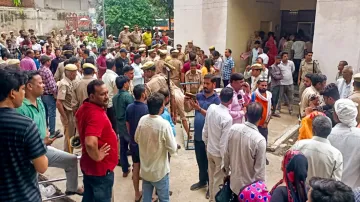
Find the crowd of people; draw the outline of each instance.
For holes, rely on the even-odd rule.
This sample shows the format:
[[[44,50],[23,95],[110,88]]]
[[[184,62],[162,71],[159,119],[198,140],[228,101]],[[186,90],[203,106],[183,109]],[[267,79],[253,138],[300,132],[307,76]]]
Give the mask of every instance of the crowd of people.
[[[190,40],[183,50],[181,43],[172,48],[170,38],[156,30],[147,29],[143,34],[136,25],[131,33],[126,25],[115,42],[111,34],[106,42],[99,38],[96,29],[88,36],[74,32],[70,35],[52,31],[45,43],[39,44],[33,30],[19,32],[21,36],[15,37],[11,31],[8,39],[3,32],[1,36],[7,45],[1,45],[0,80],[0,132],[0,172],[0,201],[42,201],[36,173],[44,173],[48,167],[56,167],[64,169],[67,181],[65,195],[83,195],[83,202],[113,201],[114,167],[121,166],[123,177],[128,177],[131,171],[134,188],[134,200],[148,202],[156,198],[161,202],[170,201],[170,159],[181,147],[176,140],[176,124],[180,121],[188,138],[194,140],[196,161],[199,169],[199,179],[189,188],[194,191],[207,187],[206,198],[212,201],[335,202],[352,202],[359,195],[360,179],[359,145],[360,135],[359,121],[360,87],[360,74],[353,75],[353,69],[344,60],[339,63],[336,83],[327,84],[317,61],[313,60],[310,46],[302,40],[293,41],[295,36],[284,37],[277,43],[272,32],[265,41],[256,31],[249,43],[249,52],[240,57],[245,60],[248,56],[250,65],[246,67],[244,74],[236,72],[231,49],[226,49],[223,57],[214,46],[209,47],[209,56]],[[282,103],[286,104],[290,114],[298,113],[293,111],[294,85],[299,85],[301,126],[299,132],[299,139],[285,155],[281,166],[284,177],[270,190],[266,189],[266,165],[270,164],[266,157],[270,119],[280,117]],[[81,146],[80,168],[83,174],[83,187],[78,185],[77,157],[72,151]],[[53,148],[52,143],[64,135],[64,150]],[[55,130],[57,110],[64,130]],[[194,123],[189,125],[186,112],[195,111]],[[190,131],[190,125],[194,125],[194,135]],[[127,157],[130,152],[132,160],[132,166]]]

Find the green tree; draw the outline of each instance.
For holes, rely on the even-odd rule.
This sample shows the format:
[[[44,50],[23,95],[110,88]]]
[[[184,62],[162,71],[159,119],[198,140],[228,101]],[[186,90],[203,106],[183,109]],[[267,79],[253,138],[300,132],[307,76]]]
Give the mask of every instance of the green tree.
[[[132,27],[135,25],[139,25],[141,27],[150,27],[154,25],[155,21],[156,14],[156,10],[152,4],[147,0],[105,0],[105,20],[107,28],[107,35],[110,34],[118,35],[125,25]],[[99,5],[98,13],[100,14],[98,16],[99,22],[102,18],[102,9]]]

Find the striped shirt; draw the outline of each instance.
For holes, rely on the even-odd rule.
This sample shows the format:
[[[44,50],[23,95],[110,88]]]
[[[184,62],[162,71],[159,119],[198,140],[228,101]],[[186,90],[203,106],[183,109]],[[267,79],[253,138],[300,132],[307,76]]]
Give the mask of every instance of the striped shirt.
[[[45,154],[46,153],[46,149],[40,137],[39,131],[35,123],[30,119],[16,112],[15,109],[5,108],[0,108],[0,174],[0,201],[14,202],[17,201],[41,202],[41,197],[38,185],[37,174],[35,169],[31,161]]]

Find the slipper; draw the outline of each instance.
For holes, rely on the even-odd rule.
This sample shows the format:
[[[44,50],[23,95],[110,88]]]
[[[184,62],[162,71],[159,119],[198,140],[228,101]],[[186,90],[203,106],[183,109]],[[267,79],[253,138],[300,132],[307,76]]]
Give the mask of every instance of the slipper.
[[[141,202],[142,196],[144,195],[141,195],[138,200],[135,200],[135,202]]]
[[[78,195],[83,196],[83,193],[73,192],[69,191],[65,191],[65,195]]]

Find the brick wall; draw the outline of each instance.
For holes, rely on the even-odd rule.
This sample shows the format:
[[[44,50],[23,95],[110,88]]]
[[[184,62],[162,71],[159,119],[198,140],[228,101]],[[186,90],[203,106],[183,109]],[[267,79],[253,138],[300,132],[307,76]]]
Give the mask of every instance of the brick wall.
[[[13,2],[15,1],[11,0],[0,0],[0,6],[13,7],[14,7],[14,3]],[[34,7],[34,0],[22,0],[22,5],[20,6],[29,8],[31,7]]]

